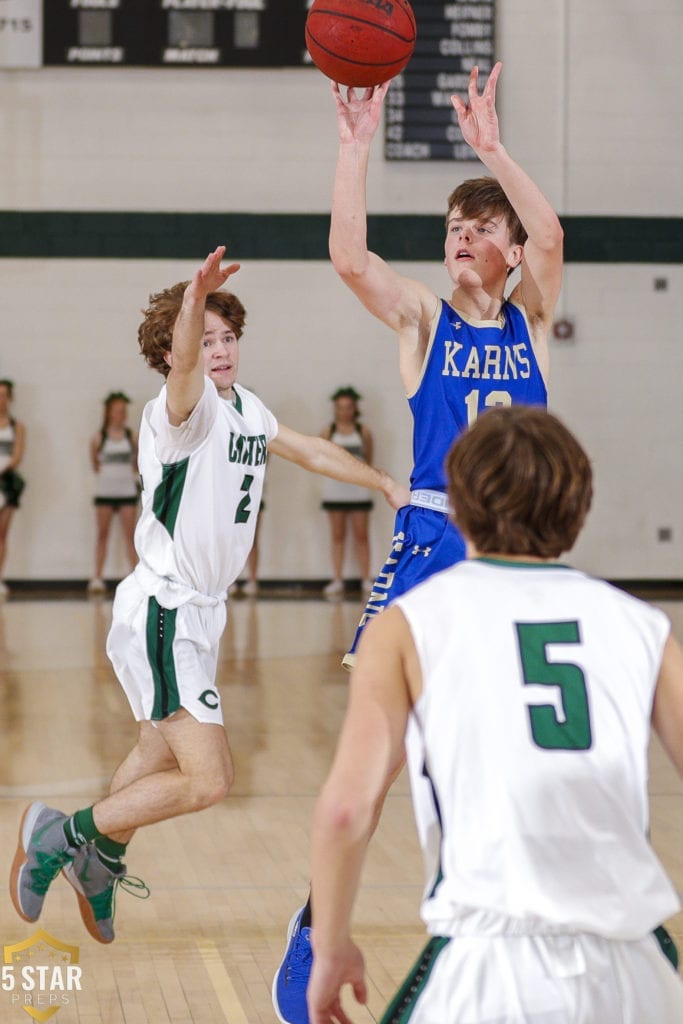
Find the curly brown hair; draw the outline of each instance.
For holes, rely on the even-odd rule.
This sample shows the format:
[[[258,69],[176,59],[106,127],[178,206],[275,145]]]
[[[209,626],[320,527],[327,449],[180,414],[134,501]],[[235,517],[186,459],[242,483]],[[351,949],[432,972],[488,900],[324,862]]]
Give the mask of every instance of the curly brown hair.
[[[511,240],[515,244],[524,245],[528,236],[508,198],[497,180],[491,177],[482,177],[464,180],[449,196],[446,218],[446,225],[453,211],[456,207],[465,219],[470,219],[503,216],[508,228]]]
[[[583,525],[592,501],[592,471],[589,459],[577,440],[558,418],[538,406],[496,407],[487,411],[453,445],[446,462],[449,495],[457,526],[482,554],[491,553],[555,558],[572,547]]]
[[[143,312],[144,318],[138,329],[138,340],[141,353],[150,367],[167,376],[170,371],[170,367],[163,356],[171,350],[173,329],[182,305],[185,290],[190,282],[185,280],[150,296],[149,305]],[[242,336],[246,318],[246,310],[236,295],[226,291],[210,292],[206,299],[206,309],[214,312],[230,325],[238,339]]]

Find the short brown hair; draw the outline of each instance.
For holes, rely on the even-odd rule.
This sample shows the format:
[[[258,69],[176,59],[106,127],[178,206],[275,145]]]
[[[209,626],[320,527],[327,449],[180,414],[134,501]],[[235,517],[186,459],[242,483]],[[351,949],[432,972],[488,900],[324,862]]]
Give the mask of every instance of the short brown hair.
[[[450,217],[453,209],[458,208],[464,218],[471,219],[495,216],[503,216],[508,228],[511,240],[515,244],[524,245],[527,239],[527,233],[498,181],[490,176],[464,180],[449,196],[446,223]]]
[[[592,500],[592,471],[590,461],[580,444],[558,418],[538,406],[496,407],[487,411],[455,442],[447,458],[448,489],[456,525],[480,552],[555,558],[572,547],[583,525]]]
[[[171,350],[173,329],[182,304],[185,290],[190,282],[184,281],[150,296],[148,309],[143,310],[144,319],[138,329],[138,340],[141,353],[150,367],[157,370],[166,377],[171,370],[163,355]],[[246,317],[246,310],[236,295],[226,291],[210,292],[206,300],[206,309],[214,312],[230,325],[238,339],[242,336]]]

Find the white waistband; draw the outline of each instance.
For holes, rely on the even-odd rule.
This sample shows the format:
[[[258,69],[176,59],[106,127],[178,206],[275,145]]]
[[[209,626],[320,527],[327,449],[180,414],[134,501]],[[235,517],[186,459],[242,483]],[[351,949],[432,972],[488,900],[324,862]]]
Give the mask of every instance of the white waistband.
[[[227,597],[227,591],[212,595],[202,593],[182,582],[159,576],[148,566],[140,560],[132,573],[141,589],[150,597],[155,597],[164,608],[172,609],[188,603],[202,607],[216,606],[224,602]]]
[[[425,489],[411,490],[411,504],[445,513],[449,513],[450,509],[447,495],[443,492],[434,490]]]

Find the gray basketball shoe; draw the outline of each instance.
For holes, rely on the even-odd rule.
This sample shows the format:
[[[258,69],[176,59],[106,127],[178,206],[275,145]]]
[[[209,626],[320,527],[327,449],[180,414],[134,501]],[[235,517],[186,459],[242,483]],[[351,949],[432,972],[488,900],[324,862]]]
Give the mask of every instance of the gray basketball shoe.
[[[23,814],[19,830],[19,839],[10,874],[10,895],[17,913],[27,922],[34,922],[39,918],[48,888],[61,869],[73,859],[77,851],[68,844],[63,827],[66,815],[39,802],[34,802],[27,807]]]
[[[98,857],[95,845],[91,843],[78,849],[73,860],[63,866],[63,874],[76,893],[83,922],[90,935],[97,941],[105,944],[113,941],[115,937],[114,928],[115,899],[117,889],[120,885],[127,891],[139,898],[144,899],[149,897],[150,891],[143,881],[133,876],[126,875],[126,867],[122,864],[115,870],[110,869]]]

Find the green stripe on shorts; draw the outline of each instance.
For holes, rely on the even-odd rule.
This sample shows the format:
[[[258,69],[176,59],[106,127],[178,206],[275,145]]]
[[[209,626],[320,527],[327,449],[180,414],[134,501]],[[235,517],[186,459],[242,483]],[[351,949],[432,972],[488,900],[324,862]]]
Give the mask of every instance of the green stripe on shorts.
[[[154,597],[150,597],[148,604],[146,636],[147,640],[147,654],[154,681],[154,701],[151,720],[162,720],[180,709],[180,701],[173,657],[173,642],[175,635],[175,625],[177,609],[164,609]]]
[[[433,937],[428,942],[402,985],[381,1019],[380,1024],[407,1024],[414,1009],[417,1000],[424,989],[438,957],[441,952],[450,941],[450,937]]]

